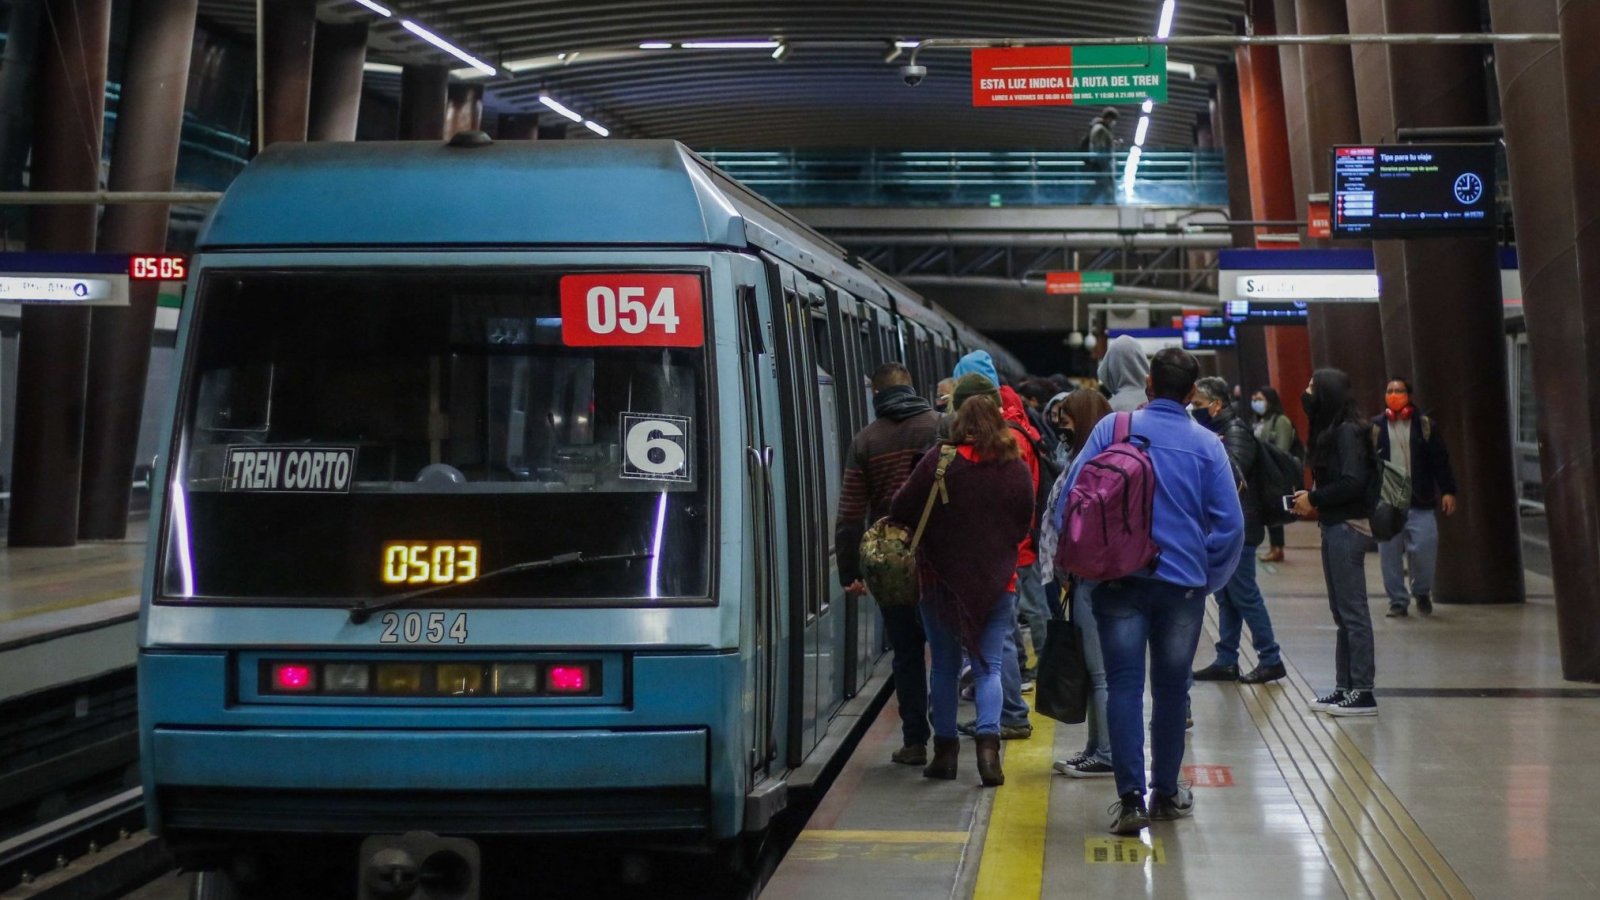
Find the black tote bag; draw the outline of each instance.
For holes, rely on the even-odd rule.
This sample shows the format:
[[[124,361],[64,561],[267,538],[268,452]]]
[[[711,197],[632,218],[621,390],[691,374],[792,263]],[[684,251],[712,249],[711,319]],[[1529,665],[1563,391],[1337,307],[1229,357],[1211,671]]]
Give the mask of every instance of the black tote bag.
[[[1045,645],[1038,661],[1034,705],[1039,713],[1066,724],[1082,724],[1086,719],[1092,686],[1083,650],[1081,630],[1069,619],[1063,617],[1059,603],[1051,603],[1052,617],[1048,625]]]

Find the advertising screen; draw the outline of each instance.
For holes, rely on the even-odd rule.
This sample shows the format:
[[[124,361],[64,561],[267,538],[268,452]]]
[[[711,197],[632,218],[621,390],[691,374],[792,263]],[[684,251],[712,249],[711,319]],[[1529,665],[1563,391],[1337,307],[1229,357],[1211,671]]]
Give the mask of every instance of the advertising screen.
[[[1337,146],[1332,149],[1332,236],[1337,237],[1382,238],[1441,236],[1466,233],[1491,233],[1495,226],[1495,148],[1493,144],[1405,144],[1401,145]]]

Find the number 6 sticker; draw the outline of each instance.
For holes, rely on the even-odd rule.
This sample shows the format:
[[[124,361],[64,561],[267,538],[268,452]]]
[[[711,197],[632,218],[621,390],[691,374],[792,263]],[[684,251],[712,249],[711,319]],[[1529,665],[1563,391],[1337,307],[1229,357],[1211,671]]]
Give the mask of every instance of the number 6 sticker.
[[[620,419],[624,445],[624,456],[621,478],[676,482],[692,482],[691,447],[692,420],[685,417],[665,415],[624,413]]]

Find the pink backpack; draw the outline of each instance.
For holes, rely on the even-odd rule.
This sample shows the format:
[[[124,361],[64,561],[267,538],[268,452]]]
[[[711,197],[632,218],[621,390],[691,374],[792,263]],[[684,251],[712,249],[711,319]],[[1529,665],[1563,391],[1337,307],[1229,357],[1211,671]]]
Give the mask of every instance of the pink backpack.
[[[1156,481],[1153,466],[1147,453],[1148,439],[1131,436],[1132,413],[1117,413],[1115,420],[1113,444],[1085,463],[1066,499],[1064,519],[1056,552],[1056,567],[1090,581],[1112,581],[1145,571],[1153,571],[1161,553],[1151,536]]]

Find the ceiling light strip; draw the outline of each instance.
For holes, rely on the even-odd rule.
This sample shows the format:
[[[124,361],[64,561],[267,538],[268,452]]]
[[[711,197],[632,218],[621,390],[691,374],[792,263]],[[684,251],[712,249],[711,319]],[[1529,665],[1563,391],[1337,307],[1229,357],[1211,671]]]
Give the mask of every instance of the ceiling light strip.
[[[404,28],[425,41],[463,61],[473,68],[491,76],[496,74],[496,69],[457,47],[448,41],[408,18],[400,22]]]
[[[383,17],[392,17],[392,11],[386,7],[371,0],[354,0],[360,5]]]

